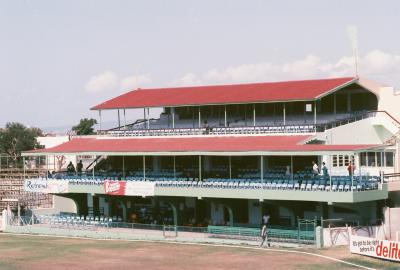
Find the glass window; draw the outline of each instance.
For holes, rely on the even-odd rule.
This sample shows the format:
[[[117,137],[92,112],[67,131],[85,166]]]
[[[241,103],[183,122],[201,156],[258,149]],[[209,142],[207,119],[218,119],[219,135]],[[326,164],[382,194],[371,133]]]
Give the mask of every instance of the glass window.
[[[375,167],[376,165],[375,152],[368,152],[367,155],[367,166],[371,167]]]
[[[338,166],[341,167],[343,166],[343,155],[339,155],[338,157],[339,161],[338,162]]]
[[[332,165],[333,167],[337,167],[338,165],[338,160],[337,155],[333,155],[332,158],[333,158],[332,161],[333,164]]]
[[[394,165],[394,156],[392,152],[385,152],[385,157],[386,167],[393,167]]]
[[[366,166],[367,164],[367,156],[365,152],[361,153],[360,154],[360,165],[362,166]]]
[[[347,166],[349,165],[349,157],[350,156],[346,155],[344,157],[344,165]]]
[[[382,152],[376,152],[376,164],[378,167],[382,167],[383,163],[382,165]]]

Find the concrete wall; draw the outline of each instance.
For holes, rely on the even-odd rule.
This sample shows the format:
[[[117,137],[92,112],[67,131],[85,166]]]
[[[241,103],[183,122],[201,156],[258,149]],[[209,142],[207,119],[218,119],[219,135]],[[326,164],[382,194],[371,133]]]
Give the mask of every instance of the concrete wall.
[[[249,218],[248,216],[249,224],[255,225],[259,225],[261,223],[262,215],[261,210],[262,212],[261,202],[260,204],[259,200],[248,200],[248,212]]]
[[[385,227],[385,231],[387,232],[387,236],[386,239],[389,240],[396,240],[396,235],[400,234],[400,207],[395,208],[391,208],[387,207],[384,209]]]
[[[363,227],[355,228],[350,227],[346,227],[324,228],[323,231],[323,247],[329,247],[336,246],[349,245],[350,234],[367,237],[375,238],[383,240],[385,239],[385,234],[386,234],[384,226],[367,226]]]

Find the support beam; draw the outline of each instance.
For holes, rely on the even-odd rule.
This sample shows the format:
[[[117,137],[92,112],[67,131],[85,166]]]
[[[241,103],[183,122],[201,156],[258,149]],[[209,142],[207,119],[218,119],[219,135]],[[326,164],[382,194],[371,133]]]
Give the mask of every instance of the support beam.
[[[122,156],[122,165],[123,179],[125,179],[125,156]]]
[[[147,108],[147,120],[148,118],[147,125],[147,129],[150,129],[150,117],[149,108]]]
[[[230,155],[229,158],[229,179],[232,179],[232,159],[231,161],[232,157]]]
[[[286,103],[283,103],[283,123],[285,130],[286,128]]]
[[[173,170],[174,180],[176,180],[176,156],[173,156]]]
[[[127,110],[123,109],[124,123],[124,130],[126,130],[126,111]]]
[[[146,160],[144,155],[143,158],[143,181],[147,180],[146,179],[146,174],[145,169],[146,171]]]
[[[291,168],[291,179],[293,182],[294,178],[293,171],[294,171],[293,166],[293,156],[291,156],[291,166],[290,164]]]
[[[117,112],[118,116],[118,129],[119,131],[121,126],[120,117],[120,111],[118,108]]]
[[[173,107],[171,107],[172,117],[172,127],[174,130],[175,126],[175,108]]]
[[[199,181],[202,181],[202,160],[200,154],[199,157]]]
[[[261,183],[264,183],[264,156],[260,156],[260,161],[261,165],[260,163],[261,177]]]
[[[255,128],[256,124],[256,107],[254,103],[253,105],[253,125]]]
[[[198,124],[199,126],[197,127],[201,128],[201,108],[199,105],[198,110]]]
[[[102,130],[102,119],[101,110],[99,110],[99,128],[101,132]]]
[[[316,106],[317,102],[318,101],[314,101],[314,125],[315,131],[316,133],[317,118],[317,104]]]
[[[227,114],[226,105],[224,105],[224,127],[227,127]]]

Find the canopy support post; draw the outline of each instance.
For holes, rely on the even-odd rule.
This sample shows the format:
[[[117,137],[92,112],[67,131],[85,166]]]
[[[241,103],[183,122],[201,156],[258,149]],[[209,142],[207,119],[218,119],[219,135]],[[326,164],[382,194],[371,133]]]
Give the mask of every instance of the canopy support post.
[[[261,183],[264,183],[264,156],[261,155],[260,158],[260,162],[261,164],[260,163],[261,177]]]
[[[117,112],[118,116],[118,129],[119,131],[121,127],[120,116],[120,111],[118,108]]]
[[[124,121],[124,129],[126,132],[126,110],[124,107],[123,111]]]
[[[174,180],[176,180],[176,157],[174,154],[173,159],[173,168]]]
[[[226,105],[224,105],[224,126],[227,127],[227,114]]]
[[[202,181],[202,173],[201,166],[202,168],[201,164],[202,166],[201,162],[202,163],[201,155],[199,155],[199,181]]]
[[[102,133],[102,119],[101,110],[99,110],[99,124],[100,130]]]
[[[201,108],[199,105],[198,110],[198,120],[199,118],[198,123],[198,127],[201,128]]]
[[[255,128],[256,124],[256,113],[255,104],[253,104],[253,125]]]
[[[290,164],[291,168],[291,180],[293,181],[294,180],[294,176],[293,171],[294,171],[293,166],[293,156],[291,156],[291,166]]]
[[[175,108],[173,107],[171,107],[172,115],[172,127],[174,130],[175,126]]]
[[[231,181],[232,177],[232,158],[231,160],[232,156],[229,156],[229,178]]]
[[[145,169],[146,171],[146,160],[144,155],[143,158],[143,181],[147,180],[146,179],[146,174]]]
[[[122,167],[123,175],[122,174],[123,178],[122,180],[124,180],[126,175],[125,172],[125,156],[122,156],[122,165],[123,169]]]
[[[286,103],[283,103],[283,121],[284,129],[286,132]]]
[[[314,101],[314,123],[315,133],[317,130],[317,104],[316,106],[317,101]]]

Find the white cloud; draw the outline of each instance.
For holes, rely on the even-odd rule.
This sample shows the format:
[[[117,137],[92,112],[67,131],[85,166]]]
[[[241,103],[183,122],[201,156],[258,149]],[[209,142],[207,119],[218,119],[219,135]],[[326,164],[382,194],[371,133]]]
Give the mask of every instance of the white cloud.
[[[116,74],[110,71],[107,71],[100,74],[91,77],[85,87],[85,90],[89,92],[101,92],[105,91],[114,90],[118,87],[118,78]]]
[[[348,76],[354,76],[355,72],[354,63],[354,58],[351,56],[345,56],[341,57],[335,61],[324,61],[319,57],[313,54],[309,54],[303,58],[291,62],[283,63],[262,62],[258,63],[233,66],[222,69],[213,68],[208,70],[201,74],[188,73],[172,82],[173,85],[193,85],[223,83],[235,83],[265,81],[275,81],[286,80],[303,79],[326,78]],[[390,83],[400,85],[399,81],[393,81],[394,74],[400,74],[400,55],[386,53],[380,50],[373,50],[359,57],[358,63],[360,76],[376,79],[385,83]]]
[[[147,74],[142,74],[125,77],[121,78],[112,71],[106,71],[99,74],[92,76],[86,84],[84,89],[88,92],[96,93],[100,92],[113,91],[119,91],[123,90],[125,91],[135,89],[151,82],[151,77]]]
[[[135,89],[144,85],[152,81],[149,75],[147,74],[142,74],[135,76],[135,75],[123,78],[122,80],[121,78],[120,85],[121,89],[126,90],[130,90]]]

